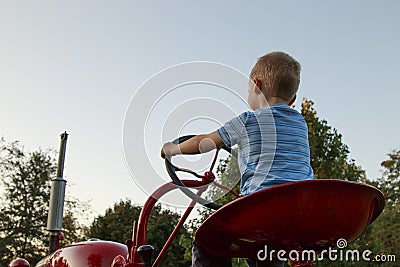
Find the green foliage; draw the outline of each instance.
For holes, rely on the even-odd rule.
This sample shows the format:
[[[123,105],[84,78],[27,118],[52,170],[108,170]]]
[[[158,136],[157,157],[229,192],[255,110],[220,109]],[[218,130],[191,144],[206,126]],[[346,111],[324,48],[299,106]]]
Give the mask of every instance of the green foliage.
[[[221,160],[218,166],[217,171],[218,182],[221,184],[226,185],[230,188],[237,192],[240,192],[240,179],[241,175],[239,170],[238,163],[237,159],[230,155],[227,159]],[[219,199],[215,202],[222,204],[226,204],[237,198],[232,194],[228,193],[224,190],[216,187],[215,186],[211,192],[212,195],[219,195],[224,196]]]
[[[130,201],[121,201],[115,204],[113,208],[107,209],[104,216],[98,216],[93,222],[90,226],[85,232],[86,238],[97,238],[112,241],[124,243],[128,239],[132,238],[132,233],[133,221],[137,219],[140,213],[141,209],[139,206],[133,206]]]
[[[327,121],[319,118],[315,109],[314,108],[314,103],[310,100],[304,99],[301,106],[301,113],[306,121],[307,122],[309,139],[311,164],[313,168],[315,179],[335,179],[355,181],[365,181],[365,171],[359,166],[357,166],[354,160],[349,158],[350,151],[347,145],[343,143],[341,134],[334,128],[328,125]]]
[[[142,208],[132,204],[130,200],[125,200],[114,204],[114,207],[106,210],[105,215],[97,217],[86,232],[85,234],[87,238],[96,238],[124,243],[128,239],[132,239],[132,234],[133,222],[138,220]],[[179,215],[170,211],[171,210],[161,209],[161,206],[155,206],[152,211],[149,218],[147,232],[147,243],[152,245],[155,249],[154,255],[157,255],[172,232],[180,217]],[[162,263],[162,266],[190,266],[190,261],[184,259],[185,248],[178,242],[188,240],[189,233],[183,226],[180,230],[178,235],[172,243],[165,258]]]
[[[388,153],[389,158],[381,163],[381,165],[384,169],[381,177],[378,181],[378,186],[384,193],[389,205],[393,207],[398,206],[400,197],[400,149],[389,154]]]
[[[388,154],[389,159],[385,160],[380,164],[383,168],[382,176],[377,180],[378,186],[381,189],[385,196],[387,201],[385,209],[381,216],[371,225],[372,239],[370,242],[375,245],[373,251],[377,253],[390,254],[395,254],[397,257],[397,262],[400,258],[400,205],[399,201],[400,173],[400,149]]]
[[[48,207],[50,195],[50,180],[55,177],[56,169],[56,162],[53,152],[39,150],[26,154],[21,146],[18,142],[7,143],[2,138],[0,141],[0,179],[2,187],[2,194],[0,213],[0,266],[7,266],[10,261],[17,257],[22,257],[28,260],[32,264],[36,262],[48,253],[48,242],[49,234],[46,230]],[[75,241],[79,236],[78,232],[79,228],[73,213],[66,207],[66,223],[63,225],[66,230],[66,239],[69,241]]]

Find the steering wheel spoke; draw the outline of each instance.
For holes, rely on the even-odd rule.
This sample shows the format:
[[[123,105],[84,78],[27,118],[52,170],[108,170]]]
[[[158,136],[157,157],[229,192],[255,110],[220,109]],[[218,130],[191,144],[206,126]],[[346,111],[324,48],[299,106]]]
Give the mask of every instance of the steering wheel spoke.
[[[210,184],[214,183],[214,181],[209,179],[211,173],[216,161],[219,149],[217,151],[215,157],[211,165],[211,170],[204,175],[200,175],[195,172],[191,170],[174,166],[171,162],[171,157],[166,157],[165,162],[166,168],[169,175],[174,183],[179,186],[180,190],[190,198],[203,205],[207,207],[216,210],[223,206],[221,205],[205,199],[188,189],[177,175],[177,172],[184,172],[189,173],[198,178],[202,178],[203,186],[207,186]],[[171,143],[177,144],[181,143],[195,136],[193,135],[183,136],[176,139]],[[221,148],[225,150],[230,153],[234,156],[237,154],[230,149],[226,147]],[[230,192],[233,191],[226,187],[218,186]]]

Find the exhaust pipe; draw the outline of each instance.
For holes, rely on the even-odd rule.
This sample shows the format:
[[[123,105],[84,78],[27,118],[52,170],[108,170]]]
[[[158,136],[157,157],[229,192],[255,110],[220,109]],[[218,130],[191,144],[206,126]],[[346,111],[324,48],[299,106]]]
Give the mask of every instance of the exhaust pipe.
[[[63,239],[62,230],[62,224],[64,205],[66,182],[63,178],[63,174],[65,158],[66,147],[68,135],[66,132],[61,134],[61,138],[59,154],[57,172],[56,178],[52,180],[50,198],[49,212],[48,214],[47,229],[50,233],[49,248],[49,253],[56,251],[59,247],[59,241]]]

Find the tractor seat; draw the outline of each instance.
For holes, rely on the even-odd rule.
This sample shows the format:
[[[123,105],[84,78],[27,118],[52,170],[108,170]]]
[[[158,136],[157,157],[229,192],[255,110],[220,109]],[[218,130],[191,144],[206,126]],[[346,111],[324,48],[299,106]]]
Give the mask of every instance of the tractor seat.
[[[201,249],[207,252],[218,256],[255,258],[258,252],[267,245],[269,250],[273,249],[278,250],[282,249],[287,251],[294,250],[312,249],[316,251],[321,251],[331,246],[336,246],[337,240],[344,239],[348,242],[355,241],[363,232],[381,213],[385,204],[385,199],[382,193],[374,187],[365,184],[340,180],[325,179],[327,180],[311,180],[289,183],[262,190],[235,200],[213,213],[198,229],[195,236],[195,240]]]

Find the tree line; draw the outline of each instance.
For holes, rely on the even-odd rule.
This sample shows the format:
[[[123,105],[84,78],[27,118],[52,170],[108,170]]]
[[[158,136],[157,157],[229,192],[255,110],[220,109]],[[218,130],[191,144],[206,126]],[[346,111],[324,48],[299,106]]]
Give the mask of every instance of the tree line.
[[[48,235],[46,228],[51,179],[56,177],[56,152],[51,150],[42,150],[26,153],[19,142],[8,143],[2,138],[0,142],[0,180],[3,193],[0,199],[0,266],[6,266],[15,257],[24,257],[33,265],[48,253]],[[362,236],[347,247],[351,249],[368,250],[381,254],[395,254],[400,261],[400,208],[399,204],[400,186],[400,149],[391,151],[381,163],[382,175],[376,179],[369,179],[364,170],[350,156],[350,148],[342,141],[342,135],[325,120],[319,118],[312,101],[304,99],[300,110],[308,125],[311,159],[311,164],[314,170],[315,179],[337,179],[361,182],[375,186],[384,193],[387,203],[383,212],[374,223],[370,225]],[[132,236],[132,222],[138,219],[141,208],[127,199],[114,203],[113,207],[106,210],[104,215],[98,215],[89,226],[79,224],[79,217],[90,211],[89,205],[77,199],[67,197],[63,225],[64,238],[63,245],[93,238],[97,238],[123,243]],[[212,211],[201,208],[199,217],[190,221],[182,228],[170,249],[161,266],[190,266],[191,244],[195,231],[202,221],[210,215]],[[156,248],[155,255],[160,250],[180,217],[178,213],[156,206],[150,216],[148,228],[148,242]],[[229,177],[238,177],[239,173],[236,161],[228,158],[218,163],[217,178],[221,183],[228,183]],[[358,262],[325,262],[318,262],[316,266],[376,266],[372,263]],[[243,260],[237,259],[233,261],[234,266],[246,266]],[[227,195],[218,201],[223,204],[232,200],[231,196]],[[208,194],[210,198],[219,191],[215,188]],[[383,266],[395,266],[395,263],[386,262]],[[237,191],[240,185],[236,185]]]
[[[49,150],[39,150],[29,153],[25,153],[22,146],[19,142],[7,143],[3,137],[0,141],[0,180],[3,193],[0,199],[0,266],[7,266],[14,259],[18,257],[25,258],[33,266],[41,259],[48,254],[49,232],[46,232],[48,207],[50,198],[51,181],[56,175],[56,152]],[[132,204],[131,200],[122,200],[114,204],[114,207],[106,210],[104,215],[97,216],[89,226],[82,225],[78,219],[90,211],[89,204],[67,195],[65,203],[63,223],[64,240],[61,241],[61,246],[92,238],[96,238],[123,243],[132,237],[132,228],[134,220],[138,222],[141,206]],[[180,216],[176,213],[163,209],[159,206],[155,206],[150,215],[148,227],[147,241],[155,247],[155,255],[158,253],[179,220]],[[179,238],[185,236],[190,239],[187,229],[183,228],[176,241],[172,243],[164,263],[168,266],[188,266],[191,262],[184,259],[185,248],[179,244]]]

